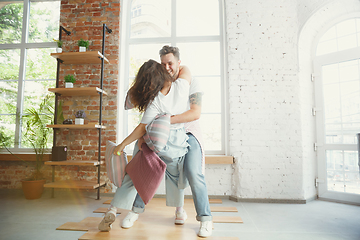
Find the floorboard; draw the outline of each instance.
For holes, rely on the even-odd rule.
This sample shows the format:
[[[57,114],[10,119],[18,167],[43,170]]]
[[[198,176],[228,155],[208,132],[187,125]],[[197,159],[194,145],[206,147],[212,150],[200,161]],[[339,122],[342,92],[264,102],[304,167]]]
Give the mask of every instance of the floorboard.
[[[107,210],[108,206],[101,207],[94,210],[94,213],[101,213],[100,217],[88,217],[79,222],[67,222],[57,228],[57,230],[86,231],[79,239],[82,240],[110,240],[114,239],[141,240],[160,240],[164,239],[175,240],[193,240],[204,239],[198,237],[197,234],[199,227],[199,222],[196,221],[196,213],[192,199],[185,199],[184,204],[184,208],[189,216],[184,225],[174,225],[174,208],[166,207],[166,202],[165,198],[153,198],[146,207],[145,212],[140,215],[139,219],[135,222],[133,227],[129,229],[124,229],[120,226],[123,219],[130,210],[126,210],[118,209],[118,214],[110,232],[100,232],[98,229],[98,225],[102,219],[103,215]],[[242,219],[238,216],[213,216],[214,228],[216,228],[216,223],[243,223]],[[237,212],[236,207],[231,207],[211,206],[212,212]],[[206,239],[209,240],[238,240],[238,237],[226,237],[212,236]],[[105,204],[109,204],[109,200],[103,203]]]

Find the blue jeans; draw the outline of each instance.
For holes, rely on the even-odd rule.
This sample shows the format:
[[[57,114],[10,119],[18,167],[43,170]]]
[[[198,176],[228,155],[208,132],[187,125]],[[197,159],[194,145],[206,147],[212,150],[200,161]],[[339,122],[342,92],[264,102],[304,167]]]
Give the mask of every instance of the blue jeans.
[[[113,199],[111,203],[111,205],[112,205],[118,208],[130,210],[131,208],[135,213],[140,213],[144,212],[145,206],[145,204],[137,192],[135,188],[131,179],[128,174],[126,174],[123,180],[121,187],[117,188]],[[136,142],[133,153],[133,157],[139,151],[138,147]]]
[[[195,137],[190,133],[188,133],[189,138],[188,141],[189,145],[188,152],[185,156],[184,163],[184,173],[187,178],[189,182],[197,215],[196,217],[197,221],[211,221],[212,217],[208,198],[206,182],[205,177],[202,173],[201,148],[199,143]],[[183,189],[174,188],[169,192],[168,186],[166,189],[167,190],[166,195],[171,194],[171,196],[176,198],[178,202],[183,202],[184,194]],[[137,193],[133,206],[133,211],[140,213],[144,211],[145,205],[139,195]],[[175,203],[169,205],[176,206],[180,206]],[[134,153],[136,153],[137,143],[135,146]],[[172,193],[178,193],[173,195]]]
[[[190,145],[188,153],[185,155],[184,166],[184,173],[187,178],[189,182],[197,215],[196,217],[197,221],[211,221],[212,217],[209,202],[206,183],[204,174],[202,174],[202,164],[201,157],[202,157],[200,144],[194,136],[190,133],[186,134],[189,136],[188,143]]]

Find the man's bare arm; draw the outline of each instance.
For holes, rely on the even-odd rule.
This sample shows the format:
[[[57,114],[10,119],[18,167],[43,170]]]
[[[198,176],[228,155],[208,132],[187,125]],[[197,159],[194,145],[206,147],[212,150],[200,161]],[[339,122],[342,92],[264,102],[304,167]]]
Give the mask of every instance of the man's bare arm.
[[[189,96],[190,106],[190,110],[187,111],[181,114],[172,116],[171,119],[171,124],[178,123],[182,123],[194,121],[199,119],[201,114],[202,94],[203,93],[198,92],[193,94]]]

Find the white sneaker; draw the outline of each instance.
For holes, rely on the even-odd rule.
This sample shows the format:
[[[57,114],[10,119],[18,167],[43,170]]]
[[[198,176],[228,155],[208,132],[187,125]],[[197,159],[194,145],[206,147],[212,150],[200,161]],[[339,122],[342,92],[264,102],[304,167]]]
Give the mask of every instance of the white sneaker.
[[[185,210],[181,211],[180,213],[180,211],[176,211],[175,214],[175,224],[178,225],[183,225],[185,222],[187,218],[187,215]]]
[[[204,238],[208,237],[212,235],[213,222],[211,221],[202,221],[204,222],[200,222],[200,228],[198,234],[199,237],[203,237]]]
[[[139,214],[132,211],[130,211],[124,219],[123,219],[121,227],[124,228],[131,228],[136,220],[138,219],[139,215]]]
[[[112,208],[110,208],[105,214],[104,218],[102,220],[99,224],[98,229],[101,231],[106,231],[106,232],[110,231],[112,227],[112,223],[115,221],[116,215],[116,207]]]

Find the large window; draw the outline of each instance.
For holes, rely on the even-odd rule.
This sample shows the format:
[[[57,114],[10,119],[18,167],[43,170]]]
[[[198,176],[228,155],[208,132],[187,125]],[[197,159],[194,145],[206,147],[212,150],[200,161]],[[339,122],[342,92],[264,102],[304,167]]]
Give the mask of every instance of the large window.
[[[50,52],[55,52],[56,43],[52,39],[58,38],[60,9],[60,1],[10,1],[0,4],[0,112],[0,126],[1,130],[7,137],[11,137],[8,147],[17,149],[30,147],[22,143],[22,129],[21,120],[27,108],[38,106],[48,93],[47,89],[50,87],[55,87],[56,71],[56,60],[50,56]],[[50,148],[52,138],[49,138],[49,146]]]
[[[163,45],[170,45],[179,47],[181,64],[189,67],[194,78],[200,81],[203,91],[202,114],[200,119],[206,153],[211,154],[225,154],[225,103],[224,90],[225,84],[224,67],[223,21],[223,2],[219,0],[201,0],[197,1],[187,0],[134,0],[127,2],[127,25],[126,40],[121,43],[126,45],[124,49],[126,58],[124,65],[125,92],[128,90],[140,66],[150,58],[160,62],[159,51]],[[128,111],[124,126],[126,130],[124,134],[130,133],[139,122],[141,116],[136,111]]]
[[[356,194],[358,200],[360,193],[359,162],[357,148],[357,134],[360,133],[360,19],[353,18],[341,22],[330,28],[320,39],[317,48],[315,60],[315,67],[316,75],[321,76],[315,80],[316,84],[317,101],[316,104],[318,111],[317,115],[318,142],[321,147],[319,162],[321,163],[319,169],[324,172],[319,174],[325,178],[326,184],[326,189],[320,189],[320,197],[347,200],[344,196],[351,196],[348,194]],[[340,193],[349,195],[339,195]]]

